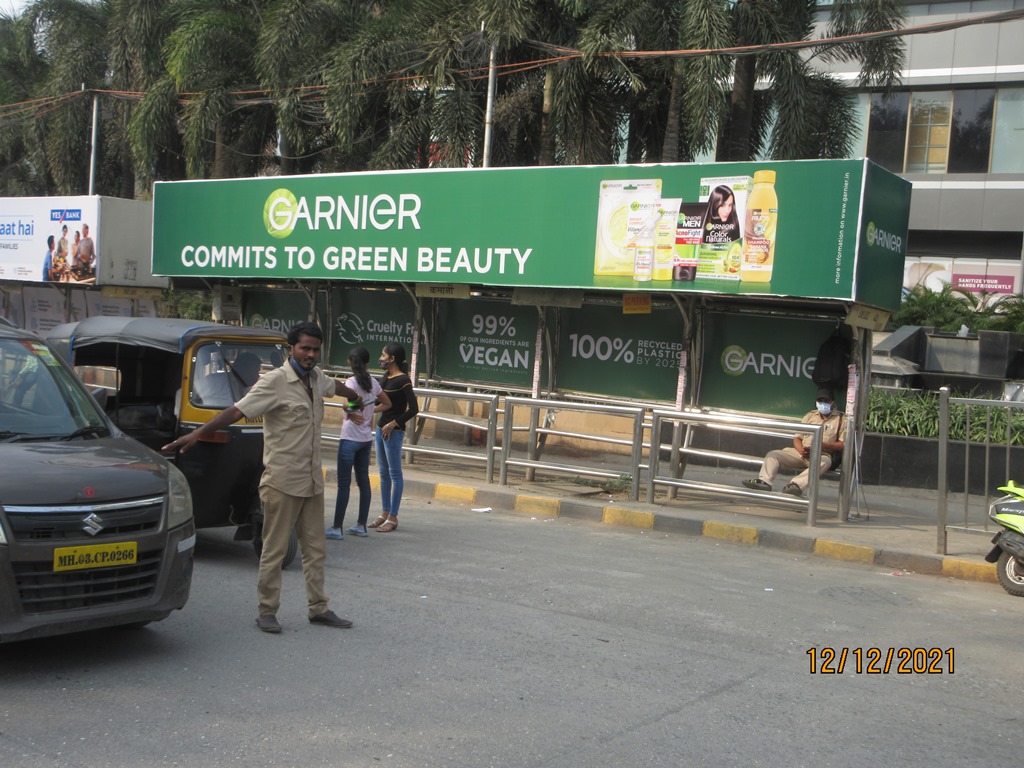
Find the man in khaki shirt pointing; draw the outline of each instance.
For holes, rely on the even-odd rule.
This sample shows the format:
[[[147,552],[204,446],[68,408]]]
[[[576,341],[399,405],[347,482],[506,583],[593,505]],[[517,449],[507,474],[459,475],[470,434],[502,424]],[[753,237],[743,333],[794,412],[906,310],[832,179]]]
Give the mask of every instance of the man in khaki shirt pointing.
[[[260,495],[264,510],[263,545],[259,566],[257,627],[264,632],[279,633],[282,629],[275,615],[279,609],[282,577],[281,568],[291,531],[295,530],[299,541],[308,602],[308,616],[311,623],[340,628],[352,627],[353,623],[329,610],[325,587],[324,485],[320,446],[325,397],[340,396],[357,401],[359,396],[340,381],[328,377],[317,367],[321,354],[323,335],[318,324],[307,322],[294,326],[288,334],[289,358],[283,365],[261,377],[244,397],[199,428],[162,447],[164,451],[185,451],[204,435],[226,427],[243,417],[264,419],[264,470],[260,483]]]

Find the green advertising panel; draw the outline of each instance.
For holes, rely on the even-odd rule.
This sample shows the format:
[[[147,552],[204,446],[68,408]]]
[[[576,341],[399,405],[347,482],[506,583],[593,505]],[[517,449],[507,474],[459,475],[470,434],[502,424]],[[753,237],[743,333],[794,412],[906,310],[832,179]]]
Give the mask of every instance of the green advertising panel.
[[[514,306],[505,302],[481,300],[439,300],[435,333],[437,340],[437,375],[443,379],[505,385],[511,387],[532,388],[536,342],[539,320],[537,310],[534,306]]]
[[[831,335],[836,326],[834,321],[736,313],[709,313],[705,316],[703,355],[698,395],[699,406],[782,416],[801,417],[814,407],[816,387],[811,378],[818,349]],[[837,400],[845,402],[845,393],[836,393]]]
[[[292,327],[308,319],[310,302],[307,294],[301,291],[290,290],[248,289],[243,293],[243,325],[262,328],[287,334]],[[317,307],[321,318],[325,316],[326,304],[322,297],[318,297]]]
[[[866,166],[865,203],[859,235],[855,293],[861,303],[893,310],[900,306],[905,255],[907,251],[907,217],[905,211],[909,210],[911,193],[910,185],[900,178],[872,164]]]
[[[683,320],[676,305],[654,305],[650,314],[623,314],[621,305],[586,305],[579,309],[560,309],[559,349],[556,373],[557,387],[561,389],[646,401],[675,401],[679,377],[679,358],[684,349],[683,334]]]
[[[882,200],[875,231],[883,230],[884,258],[900,264],[899,276],[887,267],[865,291],[865,299],[884,303],[883,309],[897,308],[906,243],[910,184],[863,159],[778,162],[435,170],[156,183],[154,191],[153,273],[160,275],[212,278],[372,280],[630,291],[695,291],[712,293],[858,300],[858,243],[877,248],[861,212],[872,209],[866,193],[877,190]]]
[[[407,359],[411,359],[413,333],[415,321],[415,307],[410,297],[404,291],[364,290],[338,285],[331,290],[331,306],[334,316],[330,321],[329,366],[336,368],[345,368],[350,350],[356,346],[363,346],[369,351],[372,369],[376,365],[380,352],[386,344],[396,342],[405,346]]]

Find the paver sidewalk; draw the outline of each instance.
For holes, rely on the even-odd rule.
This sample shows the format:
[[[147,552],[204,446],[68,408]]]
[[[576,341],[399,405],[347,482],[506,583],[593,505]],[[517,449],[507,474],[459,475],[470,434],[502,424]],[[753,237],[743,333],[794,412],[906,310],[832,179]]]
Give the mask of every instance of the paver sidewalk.
[[[546,476],[533,482],[511,477],[507,486],[485,482],[482,466],[462,466],[457,462],[433,462],[420,457],[404,468],[406,497],[410,499],[435,499],[465,505],[467,510],[482,509],[535,516],[568,517],[592,522],[709,537],[739,544],[767,547],[877,565],[885,568],[996,583],[995,566],[984,561],[994,529],[987,535],[950,532],[945,557],[936,553],[938,496],[935,491],[873,486],[860,488],[848,522],[839,522],[837,514],[837,483],[822,482],[815,527],[807,526],[805,510],[765,502],[749,497],[730,497],[681,489],[673,500],[661,490],[653,504],[629,501],[624,494],[612,494],[568,480]],[[741,471],[687,468],[688,479],[738,486],[745,475]],[[971,499],[972,527],[984,524],[984,499]],[[325,472],[329,484],[337,484],[332,454],[325,450]],[[962,506],[950,505],[950,520],[963,516]],[[379,477],[370,474],[375,492],[379,489]]]

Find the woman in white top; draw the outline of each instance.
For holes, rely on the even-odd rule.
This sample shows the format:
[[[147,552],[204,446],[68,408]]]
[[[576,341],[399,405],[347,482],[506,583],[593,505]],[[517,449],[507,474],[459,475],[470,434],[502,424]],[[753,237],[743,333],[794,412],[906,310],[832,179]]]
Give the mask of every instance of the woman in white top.
[[[338,483],[336,504],[333,526],[326,530],[327,539],[342,540],[344,535],[342,529],[350,493],[353,469],[359,492],[359,510],[357,524],[347,528],[347,533],[362,537],[367,536],[367,522],[371,500],[371,489],[369,475],[370,452],[373,441],[373,414],[389,408],[391,403],[378,382],[368,373],[369,353],[364,347],[355,347],[350,352],[348,363],[353,373],[345,384],[362,397],[363,405],[361,410],[346,407],[337,457]],[[349,418],[353,412],[362,412],[362,419],[358,424]]]

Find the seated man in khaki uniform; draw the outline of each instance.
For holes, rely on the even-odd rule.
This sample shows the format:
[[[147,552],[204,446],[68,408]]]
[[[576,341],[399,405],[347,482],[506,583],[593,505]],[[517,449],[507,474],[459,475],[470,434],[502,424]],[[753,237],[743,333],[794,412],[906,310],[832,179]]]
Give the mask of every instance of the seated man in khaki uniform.
[[[754,490],[771,491],[774,479],[780,468],[804,470],[783,488],[783,492],[801,497],[809,482],[809,455],[813,437],[810,433],[794,434],[793,446],[771,451],[766,456],[757,479],[743,480],[743,485]],[[820,424],[823,428],[819,476],[828,471],[832,464],[833,455],[843,452],[846,431],[846,420],[843,413],[835,409],[832,390],[828,388],[819,388],[817,393],[816,408],[805,415],[800,421],[805,424]]]

